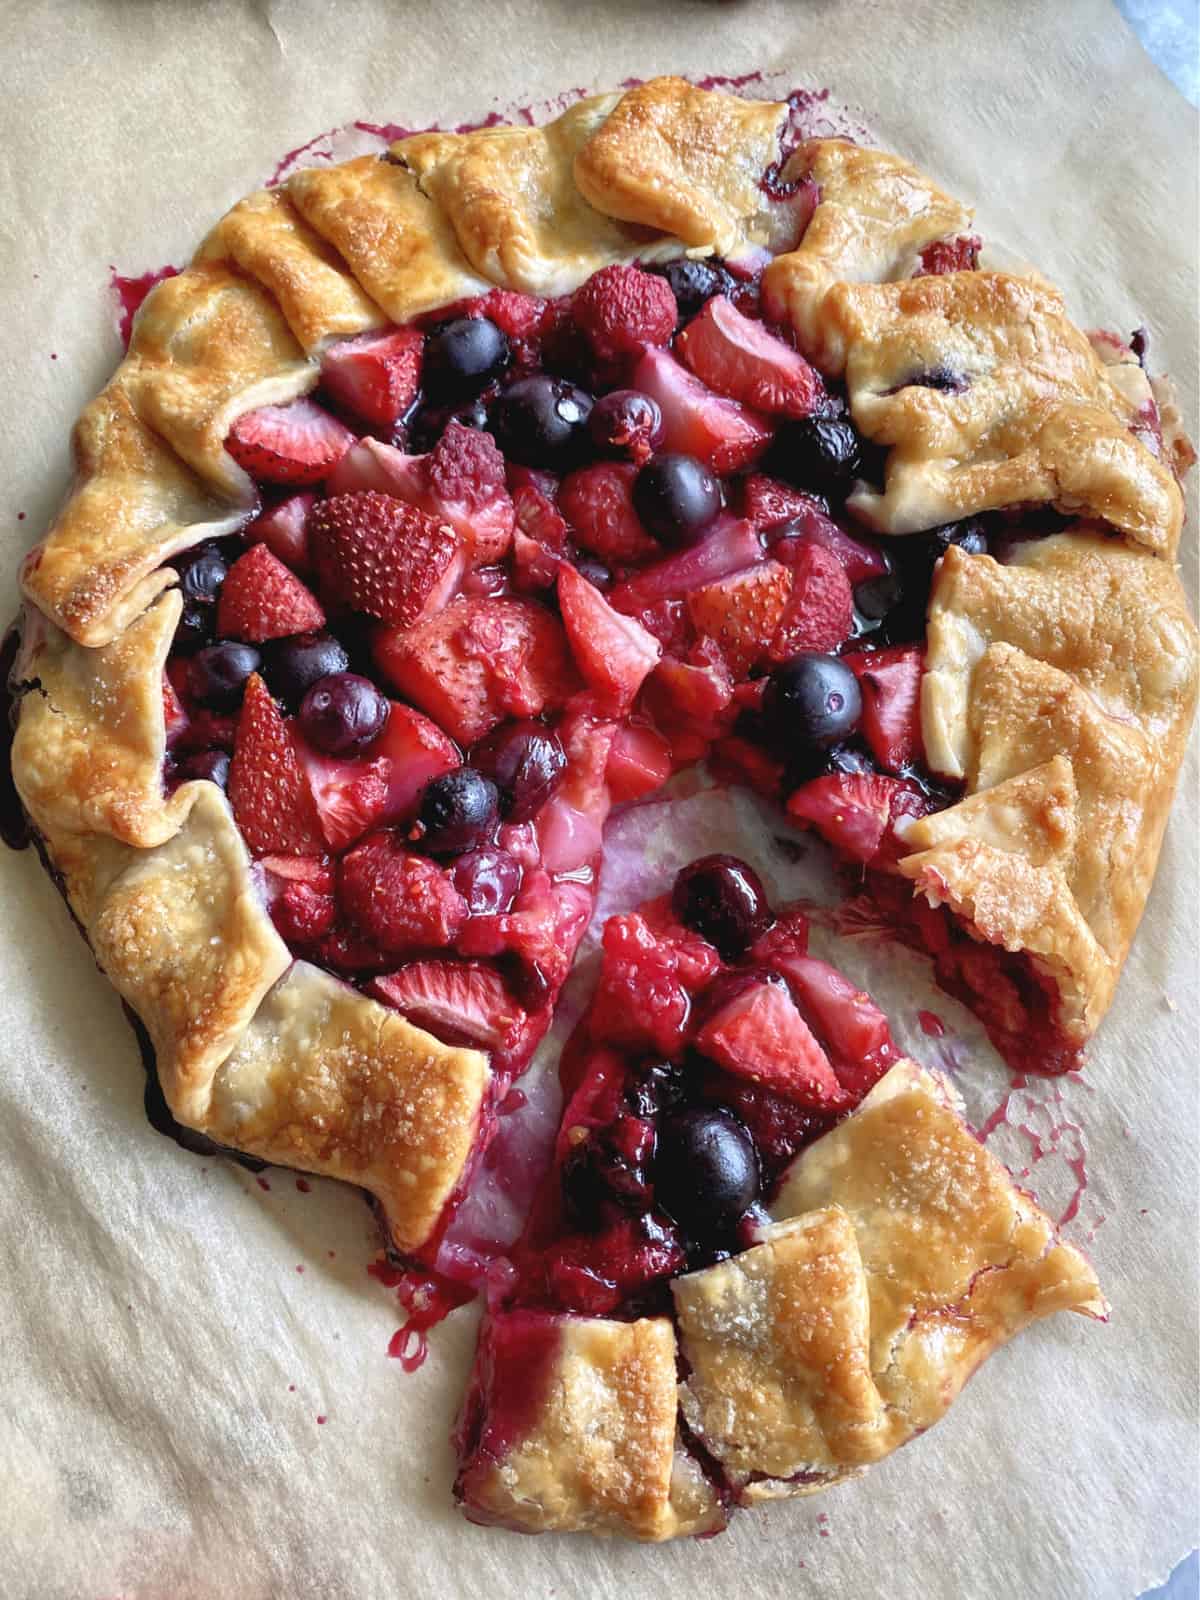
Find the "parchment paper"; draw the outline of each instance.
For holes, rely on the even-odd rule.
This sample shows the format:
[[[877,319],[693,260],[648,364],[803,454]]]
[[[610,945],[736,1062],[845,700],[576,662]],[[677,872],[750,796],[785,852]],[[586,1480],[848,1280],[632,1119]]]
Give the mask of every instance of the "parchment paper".
[[[474,1334],[469,1310],[434,1331],[427,1363],[411,1377],[385,1355],[399,1308],[364,1272],[377,1244],[365,1206],[352,1190],[196,1160],[152,1132],[141,1114],[142,1073],[120,1009],[31,854],[0,857],[6,913],[0,968],[0,1588],[5,1600],[371,1600],[386,1595],[651,1597],[700,1589],[715,1596],[1130,1597],[1161,1577],[1196,1539],[1196,769],[1192,759],[1140,937],[1084,1078],[1018,1091],[992,1142],[1094,1256],[1114,1308],[1108,1327],[1060,1316],[991,1360],[942,1424],[857,1484],[739,1520],[720,1540],[652,1549],[567,1538],[531,1540],[468,1526],[449,1507],[449,1432]],[[0,360],[5,482],[0,511],[7,583],[65,486],[70,422],[118,359],[108,275],[184,260],[207,225],[293,147],[346,121],[453,124],[503,106],[664,71],[734,75],[764,68],[858,106],[879,137],[977,204],[981,228],[1063,284],[1080,319],[1127,330],[1147,321],[1195,426],[1196,119],[1105,0],[988,4],[750,0],[745,3],[307,4],[7,3],[1,6]],[[617,829],[639,871],[613,874],[603,910],[657,888],[688,853],[735,838],[789,892],[821,893],[829,872],[818,846],[791,862],[751,802],[698,791],[672,812],[652,807]],[[836,951],[895,1010],[907,1044],[955,1073],[979,1124],[1003,1104],[1009,1080],[963,1010],[929,989],[920,961],[860,940]],[[948,1028],[938,1041],[916,1024],[925,1006]]]

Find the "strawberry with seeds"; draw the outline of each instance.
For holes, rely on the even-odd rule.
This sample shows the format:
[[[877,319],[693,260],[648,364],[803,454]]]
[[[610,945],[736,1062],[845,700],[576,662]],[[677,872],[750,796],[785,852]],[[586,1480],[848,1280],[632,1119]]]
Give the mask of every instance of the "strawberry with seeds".
[[[239,417],[225,440],[225,448],[241,468],[257,480],[270,483],[302,485],[318,483],[326,477],[355,442],[355,435],[331,414],[306,397],[284,405],[263,407]]]
[[[217,631],[220,636],[255,643],[320,630],[325,624],[325,613],[317,600],[300,579],[293,574],[264,543],[255,545],[236,561],[227,574],[221,589],[217,611]]]
[[[759,566],[694,591],[687,597],[689,614],[698,636],[713,640],[719,647],[733,677],[741,678],[766,654],[784,615],[792,588],[792,575],[778,562],[768,561]]]
[[[326,848],[313,802],[286,724],[262,678],[255,672],[248,678],[239,720],[228,782],[228,795],[236,822],[253,855],[320,855]]]
[[[491,1050],[503,1050],[512,1046],[526,1019],[526,1013],[514,1001],[500,973],[480,963],[445,960],[423,960],[410,963],[398,971],[376,978],[369,987],[370,994],[405,1014],[410,1021],[450,1043],[466,1043]]]
[[[419,390],[424,337],[418,328],[402,327],[375,333],[368,333],[333,345],[323,354],[320,377],[324,388],[338,404],[365,421],[382,427],[392,424],[410,407]]]
[[[385,622],[408,627],[442,609],[457,587],[465,565],[462,543],[454,530],[411,505],[374,490],[340,495],[319,504],[311,514],[309,531],[314,559],[324,592],[355,610]]]
[[[783,984],[768,981],[754,983],[737,993],[713,1014],[696,1035],[696,1047],[731,1073],[748,1078],[802,1104],[832,1110],[847,1101],[826,1054],[804,1020]]]

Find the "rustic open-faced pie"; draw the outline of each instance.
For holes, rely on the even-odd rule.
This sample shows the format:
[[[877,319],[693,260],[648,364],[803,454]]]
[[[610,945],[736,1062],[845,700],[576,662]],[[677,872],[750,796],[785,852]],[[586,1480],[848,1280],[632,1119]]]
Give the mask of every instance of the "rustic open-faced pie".
[[[757,789],[829,842],[876,914],[934,959],[938,981],[976,1010],[1000,1051],[1021,1070],[1069,1071],[1106,1011],[1149,890],[1196,697],[1196,635],[1174,565],[1191,451],[1167,385],[1146,375],[1144,337],[1080,332],[1045,279],[983,269],[969,211],[902,160],[842,139],[796,139],[789,104],[741,99],[665,78],[577,104],[552,124],[413,135],[374,155],[300,171],[239,203],[139,309],[124,362],[77,423],[75,488],[22,569],[25,610],[12,652],[13,778],[37,840],[99,962],[150,1038],[159,1089],[178,1125],[221,1147],[360,1184],[379,1202],[391,1250],[474,1287],[487,1265],[457,1223],[474,1174],[553,1011],[592,911],[610,808],[651,795],[688,764]],[[910,1062],[837,1050],[839,1003],[794,970],[804,939],[747,923],[745,872],[727,862],[697,867],[693,912],[610,924],[595,1015],[626,1095],[653,1055],[671,1113],[732,1117],[754,1142],[755,1194],[722,1244],[662,1233],[653,1192],[599,1201],[607,1271],[569,1255],[562,1145],[488,1319],[462,1425],[460,1495],[473,1516],[530,1527],[592,1527],[654,1538],[715,1528],[729,1504],[838,1481],[929,1425],[987,1350],[1045,1310],[1102,1306],[1092,1273],[969,1135],[940,1083]],[[805,1128],[762,1105],[774,1075],[804,1070]],[[652,1173],[659,1110],[621,1161]],[[889,1184],[904,1191],[908,1231],[888,1211]],[[959,1196],[949,1217],[921,1175]]]

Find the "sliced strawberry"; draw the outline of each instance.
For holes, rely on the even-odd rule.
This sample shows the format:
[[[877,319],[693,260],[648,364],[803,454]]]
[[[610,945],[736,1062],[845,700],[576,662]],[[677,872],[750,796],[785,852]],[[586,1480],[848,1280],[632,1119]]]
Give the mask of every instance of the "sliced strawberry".
[[[331,497],[371,490],[396,497],[411,504],[422,505],[426,487],[426,456],[409,454],[369,436],[360,440],[342,457],[326,484],[327,497]]]
[[[765,1084],[775,1092],[809,1107],[834,1108],[846,1099],[831,1064],[784,987],[774,982],[761,982],[742,990],[710,1017],[695,1037],[696,1047],[731,1073]]]
[[[309,520],[311,547],[323,590],[346,605],[377,619],[407,627],[440,610],[456,589],[464,568],[463,545],[454,530],[407,503],[373,490],[336,496],[317,505]]]
[[[545,608],[530,600],[508,596],[496,598],[459,598],[441,612],[413,628],[383,630],[375,640],[374,657],[383,677],[463,745],[472,744],[506,716],[530,717],[561,706],[578,685],[562,625]]]
[[[726,731],[733,719],[733,679],[718,648],[710,641],[703,641],[684,661],[672,656],[664,657],[646,683],[643,703],[656,723],[670,740],[675,761],[680,763],[702,757],[709,743]]]
[[[757,743],[737,735],[731,735],[717,740],[712,749],[710,759],[714,776],[722,783],[745,785],[772,800],[778,800],[786,768]]]
[[[239,719],[227,790],[236,822],[252,854],[317,855],[324,852],[325,844],[311,797],[285,722],[260,675],[252,673],[247,683]]]
[[[384,830],[371,835],[342,858],[339,871],[339,897],[346,914],[362,933],[385,953],[400,954],[413,950],[446,948],[453,943],[468,914],[466,903],[454,888],[449,873],[406,848],[396,833]]]
[[[186,732],[189,720],[186,710],[169,676],[164,672],[162,680],[162,697],[165,738],[168,749],[172,747]]]
[[[752,474],[744,480],[742,502],[743,514],[759,532],[794,518],[802,518],[813,513],[828,516],[828,507],[823,501],[780,480],[763,474]]]
[[[316,806],[323,834],[331,850],[341,850],[387,819],[389,767],[386,762],[376,759],[342,760],[314,751],[300,735],[295,735],[296,750]]]
[[[920,706],[923,651],[921,645],[898,646],[875,652],[857,652],[844,658],[859,678],[863,704],[861,729],[878,764],[888,772],[898,773],[922,758]]]
[[[555,586],[559,567],[564,557],[523,532],[519,525],[513,533],[513,585],[521,594],[537,594]]]
[[[606,766],[605,779],[613,804],[619,804],[641,798],[660,789],[670,776],[672,769],[671,745],[654,729],[648,726],[628,723],[617,728]]]
[[[267,903],[277,930],[290,945],[306,945],[321,939],[333,928],[337,914],[332,863],[328,857],[282,856],[263,856],[258,864],[263,869]]]
[[[427,460],[425,506],[431,513],[450,524],[461,536],[471,565],[488,565],[502,560],[510,547],[515,520],[514,508],[506,487],[504,459],[490,434],[450,421]]]
[[[573,296],[573,311],[577,324],[583,329],[598,360],[608,363],[635,354],[647,346],[666,345],[670,340],[676,327],[677,307],[673,292],[666,280],[631,266],[611,265],[593,274]]]
[[[663,647],[638,621],[612,609],[602,594],[567,562],[561,563],[558,574],[557,590],[561,614],[570,647],[584,680],[595,693],[599,709],[606,714],[623,715],[630,708],[644,680],[660,658]]]
[[[217,631],[220,636],[255,643],[320,630],[325,624],[325,612],[313,594],[263,543],[255,545],[237,560],[229,570],[221,589],[217,611]]]
[[[392,424],[409,408],[419,391],[424,337],[419,328],[401,327],[370,333],[335,344],[325,351],[321,365],[321,384],[337,403],[370,423],[382,426]]]
[[[785,976],[793,995],[834,1058],[836,1074],[844,1089],[858,1100],[870,1089],[895,1058],[888,1020],[867,994],[826,962],[802,954],[775,953],[768,963]]]
[[[225,449],[246,472],[259,481],[286,484],[314,484],[324,479],[355,442],[355,435],[331,414],[306,397],[284,405],[263,407],[239,417],[225,440]]]
[[[393,702],[384,728],[370,748],[371,760],[382,762],[386,769],[387,796],[382,816],[389,823],[404,820],[410,816],[418,795],[428,781],[460,766],[461,758],[455,745],[435,723],[409,706]]]
[[[489,1049],[506,1049],[512,1044],[525,1018],[525,1012],[514,1002],[499,972],[480,964],[445,960],[427,960],[410,963],[396,972],[374,979],[367,992],[403,1013],[410,1021],[448,1043],[467,1043]]]
[[[747,465],[764,451],[772,437],[772,427],[765,419],[730,399],[714,394],[663,349],[649,349],[638,364],[632,380],[632,386],[651,396],[658,403],[664,419],[663,449],[690,454],[722,476]]]
[[[903,815],[920,815],[930,808],[922,795],[910,784],[898,779],[874,774],[837,774],[814,779],[794,791],[787,800],[787,812],[796,820],[815,828],[826,840],[851,859],[864,864],[876,863],[891,847],[891,827]]]
[[[976,270],[982,240],[977,236],[961,235],[947,240],[938,240],[924,247],[920,253],[920,266],[917,276]]]
[[[633,506],[632,488],[639,469],[632,463],[602,462],[579,469],[563,480],[557,501],[579,545],[609,563],[624,565],[650,560],[661,554],[661,546],[644,529]]]
[[[310,491],[290,496],[258,517],[242,531],[246,545],[263,544],[289,568],[306,574],[312,568],[307,531],[307,519],[316,498]]]
[[[820,376],[799,353],[767,330],[761,323],[743,315],[726,296],[716,296],[708,300],[699,314],[680,332],[674,347],[692,373],[712,390],[757,411],[793,417],[805,416],[816,410],[826,395]]]
[[[615,608],[630,614],[637,614],[661,601],[675,598],[763,561],[763,545],[758,535],[747,521],[722,514],[699,542],[635,574],[614,588],[608,597]]]
[[[771,644],[769,654],[772,661],[781,662],[801,652],[833,653],[851,636],[854,620],[852,587],[843,566],[828,549],[812,543],[798,551],[791,566],[793,585],[787,606]]]
[[[603,930],[603,959],[588,1024],[594,1037],[632,1049],[651,1050],[669,1057],[682,1047],[692,1006],[689,994],[679,974],[679,958],[670,943],[657,939],[639,914],[610,917]]]
[[[688,594],[689,615],[698,635],[716,641],[734,679],[741,678],[766,654],[786,609],[792,587],[792,575],[777,562],[769,561],[750,570]]]
[[[852,537],[817,508],[811,508],[789,519],[788,523],[768,532],[767,540],[772,556],[787,565],[794,565],[801,559],[806,548],[814,544],[823,547],[839,560],[852,586],[866,579],[883,575],[889,571],[888,561],[880,548]]]

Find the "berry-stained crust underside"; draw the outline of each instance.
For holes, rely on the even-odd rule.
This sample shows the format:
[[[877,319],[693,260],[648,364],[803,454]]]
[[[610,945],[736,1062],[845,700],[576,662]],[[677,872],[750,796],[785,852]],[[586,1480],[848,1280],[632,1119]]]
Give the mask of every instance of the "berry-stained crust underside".
[[[567,1104],[549,1175],[518,1151],[510,1199],[534,1208],[503,1272],[468,1200],[485,1151],[511,1159],[501,1131],[593,912],[607,817],[703,761],[717,781],[751,786],[829,844],[868,911],[917,946],[1021,1071],[1069,1071],[1106,1010],[1148,892],[1196,695],[1195,633],[1173,564],[1191,452],[1165,382],[1147,377],[1144,335],[1081,334],[1046,281],[990,271],[969,211],[901,160],[844,140],[791,138],[788,108],[659,80],[576,105],[553,124],[403,137],[385,154],[302,171],[238,204],[208,235],[192,266],[154,286],[133,322],[127,359],[76,428],[77,486],[22,570],[27,610],[15,660],[13,774],[25,810],[97,958],[147,1031],[165,1107],[193,1139],[359,1183],[378,1201],[391,1248],[464,1295],[487,1280],[492,1303],[460,1432],[460,1499],[477,1519],[664,1536],[715,1529],[733,1504],[836,1483],[929,1426],[982,1354],[1030,1319],[1020,1296],[1096,1311],[1095,1279],[964,1131],[941,1083],[895,1056],[884,1018],[831,969],[809,957],[798,912],[773,913],[749,868],[723,856],[695,864],[665,900],[608,923],[599,988],[561,1071]],[[837,1142],[910,1113],[967,1188],[950,1271],[929,1265],[929,1197],[913,1179],[910,1235],[879,1222],[879,1195],[824,1173]],[[835,1310],[825,1355],[795,1321],[806,1298]],[[970,1234],[994,1205],[1011,1231],[999,1258]],[[880,1297],[898,1272],[929,1346]],[[753,1356],[736,1335],[743,1300],[771,1334]],[[584,1425],[610,1449],[604,1466],[580,1443]],[[841,1412],[819,1381],[834,1362]]]

